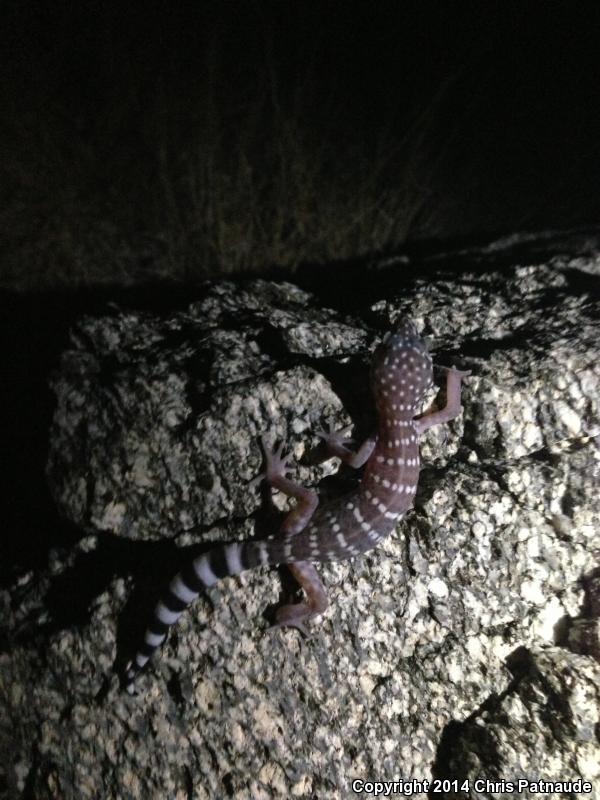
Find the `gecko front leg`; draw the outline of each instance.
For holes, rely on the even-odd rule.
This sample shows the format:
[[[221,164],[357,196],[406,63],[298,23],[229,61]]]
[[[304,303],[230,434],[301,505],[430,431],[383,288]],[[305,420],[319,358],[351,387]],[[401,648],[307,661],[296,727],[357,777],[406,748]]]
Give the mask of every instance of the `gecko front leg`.
[[[263,435],[260,440],[265,459],[265,471],[259,476],[259,480],[266,480],[271,487],[283,492],[286,496],[293,497],[298,501],[296,506],[288,512],[279,529],[279,534],[283,536],[292,536],[304,529],[312,517],[318,505],[318,496],[316,490],[307,488],[295,483],[285,476],[289,470],[288,463],[289,456],[283,456],[283,444],[276,450],[271,450],[266,443]]]
[[[355,453],[346,446],[353,441],[346,438],[351,426],[349,426],[339,431],[334,431],[330,425],[328,430],[323,430],[316,433],[322,439],[329,453],[340,458],[343,463],[356,469],[360,468],[370,457],[376,445],[377,437],[374,433],[364,441]]]
[[[446,405],[440,410],[427,414],[415,420],[414,423],[417,434],[419,435],[433,426],[450,421],[458,416],[462,412],[461,399],[461,381],[470,375],[470,371],[461,371],[453,368],[444,368],[446,371]]]

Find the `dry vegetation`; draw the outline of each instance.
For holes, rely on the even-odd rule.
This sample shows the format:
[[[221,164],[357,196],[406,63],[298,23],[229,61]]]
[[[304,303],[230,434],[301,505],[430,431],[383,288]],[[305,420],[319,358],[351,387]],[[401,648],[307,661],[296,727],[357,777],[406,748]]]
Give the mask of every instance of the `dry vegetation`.
[[[223,274],[262,272],[273,265],[292,271],[302,263],[325,263],[394,252],[409,239],[488,233],[592,219],[590,198],[597,198],[598,140],[586,117],[588,95],[562,67],[548,80],[545,49],[520,62],[533,49],[529,43],[513,61],[498,32],[497,63],[490,59],[490,40],[476,29],[463,57],[449,58],[457,43],[441,24],[429,59],[395,3],[399,27],[388,30],[387,63],[369,39],[357,63],[363,33],[356,23],[341,30],[335,4],[329,5],[329,28],[320,31],[322,4],[275,3],[267,16],[265,2],[205,5],[187,32],[187,18],[173,6],[165,16],[132,10],[123,25],[121,12],[99,4],[93,17],[82,6],[59,2],[52,12],[14,0],[3,29],[8,31],[0,89],[0,286],[29,289],[172,281],[188,283]],[[420,20],[425,37],[442,7]],[[274,9],[280,14],[278,33],[272,23]],[[547,89],[563,80],[555,98]],[[468,30],[460,19],[454,32]]]
[[[150,117],[139,150],[133,147],[111,152],[117,133],[111,130],[106,142],[85,139],[76,122],[54,109],[51,130],[38,126],[34,117],[19,129],[13,128],[9,166],[3,178],[1,227],[9,239],[3,243],[3,282],[24,288],[162,279],[194,281],[214,274],[262,270],[273,264],[292,269],[302,262],[326,262],[393,250],[404,242],[416,220],[422,224],[437,164],[424,159],[423,138],[429,133],[430,109],[417,118],[400,143],[383,131],[372,141],[345,136],[340,131],[319,129],[308,121],[301,105],[292,110],[277,108],[261,96],[235,112],[223,108],[216,97],[182,141],[170,125],[172,108]]]
[[[194,282],[218,274],[262,271],[273,264],[291,270],[303,262],[322,263],[397,250],[417,224],[425,230],[432,221],[433,196],[444,149],[435,143],[440,111],[450,80],[404,118],[401,131],[350,122],[333,75],[325,86],[310,61],[290,94],[290,82],[281,82],[267,44],[253,81],[232,90],[229,66],[219,62],[219,48],[208,48],[204,67],[178,92],[159,75],[149,89],[132,64],[119,75],[119,89],[101,98],[96,107],[71,105],[53,96],[8,97],[11,106],[2,134],[4,152],[0,178],[1,284],[22,289],[114,283],[127,284],[159,280]]]

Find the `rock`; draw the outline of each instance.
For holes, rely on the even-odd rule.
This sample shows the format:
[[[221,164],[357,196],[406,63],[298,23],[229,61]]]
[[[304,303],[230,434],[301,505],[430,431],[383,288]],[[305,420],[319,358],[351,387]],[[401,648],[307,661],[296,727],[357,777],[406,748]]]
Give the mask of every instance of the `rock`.
[[[444,796],[490,796],[473,788],[475,778],[596,781],[600,780],[598,625],[600,366],[598,358],[600,233],[515,237],[480,248],[379,262],[345,282],[350,303],[290,284],[259,281],[208,285],[188,307],[165,314],[120,309],[80,319],[51,382],[56,400],[47,467],[48,484],[60,513],[79,532],[72,543],[53,547],[46,567],[25,571],[0,594],[7,643],[0,664],[5,782],[11,797],[81,798],[351,796],[353,780],[458,780],[470,787]],[[315,463],[316,431],[323,423],[354,424],[359,439],[373,422],[368,385],[369,354],[392,320],[410,314],[430,340],[435,361],[473,370],[463,392],[464,417],[425,434],[421,448],[424,463],[415,508],[381,547],[354,561],[321,566],[331,604],[308,640],[293,630],[267,631],[262,612],[281,599],[282,583],[276,571],[257,570],[223,582],[187,612],[138,682],[137,696],[121,692],[113,667],[141,633],[159,591],[181,564],[213,540],[240,539],[269,532],[278,523],[251,482],[260,470],[259,433],[285,441],[297,460],[296,478],[331,493],[351,485],[348,473],[332,478],[338,462]]]

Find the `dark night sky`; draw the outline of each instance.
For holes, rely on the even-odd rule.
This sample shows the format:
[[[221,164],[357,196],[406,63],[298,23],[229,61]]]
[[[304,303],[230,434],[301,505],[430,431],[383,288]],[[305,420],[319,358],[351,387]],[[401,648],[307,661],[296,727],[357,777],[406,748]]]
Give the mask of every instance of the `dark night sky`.
[[[600,10],[594,2],[404,2],[363,4],[282,2],[226,2],[173,5],[84,3],[15,4],[5,23],[4,72],[19,92],[43,84],[68,101],[98,103],[115,90],[125,91],[132,69],[147,80],[149,89],[160,74],[183,94],[210,62],[210,46],[218,50],[218,59],[228,65],[228,77],[247,86],[266,57],[265,40],[270,39],[278,77],[292,90],[316,56],[316,72],[328,86],[332,73],[348,92],[348,111],[370,114],[399,113],[456,71],[465,70],[472,79],[488,77],[492,72],[498,81],[489,85],[500,102],[537,97],[538,107],[564,102],[571,105],[590,98],[598,83],[597,35]]]
[[[271,59],[278,78],[291,93],[310,65],[326,89],[334,79],[346,96],[348,119],[360,124],[400,118],[434,90],[441,81],[461,73],[465,82],[463,102],[485,82],[490,105],[498,107],[498,113],[519,112],[514,125],[536,124],[537,113],[554,112],[562,128],[569,111],[580,113],[579,123],[585,124],[585,103],[597,99],[599,68],[597,53],[600,11],[596,3],[548,2],[439,2],[356,3],[228,2],[173,5],[84,3],[15,4],[5,29],[4,69],[9,91],[36,95],[42,85],[53,98],[82,105],[87,114],[102,113],[107,99],[126,92],[134,77],[146,91],[154,90],[160,77],[169,91],[185,97],[214,59],[226,65],[228,90],[251,87],[260,66]]]
[[[194,3],[196,4],[9,3],[3,16],[2,163],[4,191],[17,205],[21,239],[28,237],[23,223],[30,205],[32,225],[39,227],[41,218],[67,214],[39,196],[68,196],[64,204],[77,207],[93,196],[93,214],[125,219],[124,230],[156,226],[165,198],[156,188],[163,144],[157,144],[157,130],[165,131],[171,161],[185,160],[198,144],[198,130],[213,127],[222,151],[218,168],[234,174],[239,167],[226,163],[240,129],[252,126],[286,148],[271,122],[276,117],[300,120],[304,135],[331,148],[322,168],[323,180],[335,182],[347,168],[344,154],[357,147],[374,154],[383,137],[393,149],[416,123],[418,166],[408,171],[415,183],[431,181],[424,190],[435,214],[409,228],[408,238],[448,238],[514,230],[594,223],[600,213],[599,4],[592,2],[323,2],[254,2]],[[396,192],[407,183],[406,160],[390,163],[382,187]],[[186,204],[184,168],[170,193]],[[417,125],[429,108],[432,112],[421,134]],[[428,178],[427,164],[439,161],[434,176]]]

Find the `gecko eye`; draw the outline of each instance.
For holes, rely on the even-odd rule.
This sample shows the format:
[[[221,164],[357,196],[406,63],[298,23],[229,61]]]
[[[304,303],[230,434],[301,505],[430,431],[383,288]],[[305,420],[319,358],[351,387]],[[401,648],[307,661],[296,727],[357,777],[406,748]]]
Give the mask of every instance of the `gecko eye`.
[[[416,338],[420,338],[415,323],[410,319],[405,319],[397,324],[394,333],[399,338],[409,339]]]

